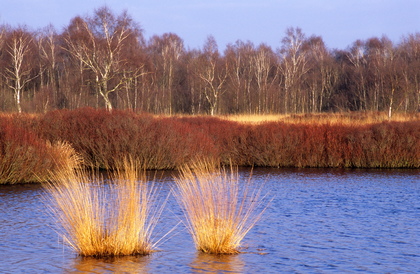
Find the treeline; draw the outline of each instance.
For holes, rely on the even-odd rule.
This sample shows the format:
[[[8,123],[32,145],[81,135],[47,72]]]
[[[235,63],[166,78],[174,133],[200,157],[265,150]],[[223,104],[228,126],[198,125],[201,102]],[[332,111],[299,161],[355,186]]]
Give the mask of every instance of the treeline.
[[[0,26],[0,111],[43,112],[56,109],[74,109],[82,107],[130,109],[139,112],[170,114],[179,113],[199,114],[262,113],[314,113],[328,111],[387,111],[391,115],[392,111],[411,112],[418,111],[420,102],[420,32],[407,35],[395,44],[385,36],[356,41],[346,49],[328,49],[320,36],[307,36],[298,28],[289,28],[276,50],[264,44],[256,45],[250,42],[238,41],[227,46],[221,53],[214,38],[209,36],[201,49],[187,49],[180,37],[172,33],[151,37],[147,42],[140,27],[126,12],[116,15],[108,7],[100,7],[90,16],[75,16],[61,32],[50,26],[38,31],[31,31],[24,26],[12,27],[5,25]]]
[[[138,160],[146,169],[175,169],[205,159],[224,165],[270,167],[396,168],[420,168],[420,120],[409,120],[404,122],[388,121],[373,123],[347,123],[268,122],[253,124],[236,122],[208,116],[188,116],[158,117],[147,114],[137,114],[131,111],[115,109],[111,112],[104,109],[82,108],[74,110],[57,110],[41,114],[12,114],[0,116],[0,163],[0,184],[6,182],[25,182],[47,178],[51,171],[63,167],[73,167],[75,156],[72,149],[79,155],[86,167],[105,169],[115,169],[128,157]]]

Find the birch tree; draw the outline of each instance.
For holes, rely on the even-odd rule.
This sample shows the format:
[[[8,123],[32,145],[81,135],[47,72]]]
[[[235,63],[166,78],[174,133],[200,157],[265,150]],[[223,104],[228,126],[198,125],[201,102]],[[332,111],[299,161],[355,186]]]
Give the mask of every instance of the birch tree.
[[[4,71],[5,63],[4,59],[5,51],[5,42],[6,30],[6,26],[4,25],[0,25],[0,90],[4,90],[6,86],[6,81],[4,77],[5,75]],[[5,96],[1,96],[2,102],[3,100],[3,106],[4,104]]]
[[[50,102],[50,95],[52,95],[52,101],[56,103],[59,96],[58,86],[57,67],[58,62],[57,59],[58,52],[57,39],[58,35],[56,31],[52,25],[49,25],[40,32],[37,39],[39,60],[39,71],[40,81],[39,79],[40,87],[41,92],[43,88],[45,84],[47,89],[46,89],[48,93],[45,97],[43,106],[44,112],[47,110],[48,105]]]
[[[105,106],[108,110],[112,110],[113,106],[110,98],[110,94],[116,91],[125,83],[126,79],[122,77],[122,73],[124,66],[127,61],[121,56],[126,47],[128,38],[132,35],[138,35],[140,31],[135,25],[130,17],[124,11],[120,16],[116,17],[107,7],[103,7],[95,11],[94,17],[85,19],[78,17],[74,19],[68,28],[65,35],[65,48],[71,55],[82,63],[93,73],[96,90],[97,94],[103,98]]]
[[[26,85],[37,76],[34,72],[31,62],[29,61],[33,53],[33,36],[23,28],[18,28],[11,32],[6,42],[6,54],[8,55],[9,65],[5,69],[5,76],[8,85],[12,90],[17,110],[20,114],[22,112],[21,101],[22,93]]]
[[[280,68],[284,79],[283,83],[284,87],[284,111],[287,113],[291,111],[294,112],[299,112],[299,104],[301,93],[301,85],[303,76],[309,71],[307,65],[308,61],[302,47],[305,40],[305,36],[300,28],[288,28],[286,31],[286,35],[282,41],[282,45],[280,52],[281,63]]]
[[[400,68],[403,74],[404,80],[404,110],[407,111],[409,110],[420,111],[420,34],[418,31],[417,33],[411,34],[404,37],[402,39],[401,45],[399,46],[400,56],[404,65],[404,66]]]
[[[217,108],[218,108],[221,96],[224,94],[225,90],[223,89],[227,76],[227,62],[220,59],[216,41],[211,35],[207,40],[204,46],[204,50],[201,59],[202,63],[200,69],[198,73],[199,77],[204,83],[203,92],[210,109],[210,115],[214,115]]]
[[[225,57],[229,67],[228,78],[229,85],[232,93],[233,102],[232,107],[235,112],[246,112],[251,113],[253,108],[252,91],[252,84],[254,77],[254,71],[252,70],[253,64],[253,57],[255,53],[254,45],[250,42],[243,42],[239,40],[234,44],[229,44],[225,52]]]
[[[260,114],[269,112],[273,110],[272,104],[274,103],[274,98],[271,97],[269,93],[277,78],[277,65],[272,61],[274,55],[270,47],[262,44],[257,49],[253,59],[255,77],[257,86],[258,98],[258,105],[257,112]]]
[[[321,37],[317,36],[312,36],[306,41],[308,54],[310,71],[308,72],[309,76],[308,82],[309,90],[309,94],[308,107],[311,112],[321,112],[324,106],[328,104],[329,100],[338,80],[338,70],[334,65],[334,61],[330,53],[327,49]]]
[[[164,104],[163,111],[168,114],[172,114],[174,110],[174,91],[176,87],[175,79],[176,77],[176,69],[184,52],[184,47],[182,39],[174,33],[166,33],[161,36],[153,36],[149,46],[155,65],[159,80],[157,81],[158,89],[162,90],[162,103]]]
[[[360,40],[355,41],[347,54],[347,59],[351,64],[351,71],[350,76],[352,81],[355,84],[354,95],[357,101],[355,101],[353,106],[359,110],[367,110],[367,98],[366,75],[365,70],[367,62],[364,50],[363,51],[364,43]]]

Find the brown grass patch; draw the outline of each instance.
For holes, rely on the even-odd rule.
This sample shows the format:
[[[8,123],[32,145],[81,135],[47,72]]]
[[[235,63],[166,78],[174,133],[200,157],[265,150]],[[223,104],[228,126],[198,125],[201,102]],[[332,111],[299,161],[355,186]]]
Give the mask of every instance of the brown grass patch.
[[[218,118],[231,121],[248,124],[259,124],[267,122],[276,122],[312,124],[335,124],[356,125],[380,123],[386,121],[408,122],[409,121],[420,121],[420,113],[395,113],[390,119],[387,112],[344,112],[342,113],[337,113],[291,114],[254,114],[224,115],[218,116]]]

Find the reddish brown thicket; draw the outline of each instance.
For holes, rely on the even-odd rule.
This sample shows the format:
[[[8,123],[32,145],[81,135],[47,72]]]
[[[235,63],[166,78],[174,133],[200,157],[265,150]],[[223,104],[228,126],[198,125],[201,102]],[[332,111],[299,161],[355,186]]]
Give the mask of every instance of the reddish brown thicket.
[[[273,123],[268,123],[254,126],[249,139],[248,147],[252,149],[253,164],[259,166],[298,167],[339,167],[362,168],[420,168],[420,122],[382,122],[377,124],[365,125],[330,125],[326,124],[320,125]]]
[[[208,135],[212,139],[221,163],[226,164],[232,163],[243,166],[296,167],[338,167],[361,168],[420,168],[420,121],[402,122],[382,122],[371,124],[321,124],[270,122],[254,125],[247,125],[215,118],[203,117],[194,118],[183,118],[184,121],[195,126]]]
[[[252,164],[250,161],[247,148],[248,141],[247,140],[249,126],[234,122],[208,116],[196,117],[180,118],[181,121],[189,125],[196,130],[200,131],[209,137],[214,147],[214,154],[222,164],[228,164],[233,161],[237,165],[244,166]]]
[[[270,123],[263,124],[254,126],[250,132],[248,146],[250,149],[254,165],[261,166],[288,167],[309,167],[314,163],[319,164],[322,158],[324,152],[323,143],[319,142],[321,131],[313,126],[300,124]]]
[[[72,111],[54,111],[38,117],[37,130],[41,137],[53,142],[60,140],[68,141],[83,157],[88,164],[96,167],[111,168],[126,155],[131,155],[143,161],[147,168],[158,169],[171,169],[198,158],[210,158],[218,160],[223,164],[233,164],[241,166],[302,167],[400,168],[420,168],[420,122],[385,122],[370,124],[320,124],[269,122],[253,125],[234,122],[206,116],[181,118],[156,118],[146,114],[139,115],[132,112],[115,110],[111,113],[104,110],[86,108]]]
[[[98,111],[88,108],[71,111],[53,111],[39,117],[35,130],[43,138],[51,141],[62,140],[68,141],[82,156],[86,164],[90,166],[106,168],[112,166],[114,161],[118,159],[123,154],[130,151],[134,151],[136,146],[142,146],[134,143],[138,133],[146,132],[147,125],[152,121],[151,117],[142,116],[137,118],[129,112],[125,112],[122,118],[122,112],[115,111],[111,114],[104,111]],[[143,136],[143,140],[146,140],[147,136]]]
[[[113,169],[125,158],[129,156],[142,162],[147,169],[175,169],[187,163],[201,159],[217,161],[224,165],[280,167],[331,167],[364,168],[420,168],[420,121],[364,123],[359,125],[355,123],[344,124],[338,123],[312,123],[268,122],[257,124],[245,124],[207,116],[199,117],[157,117],[147,114],[136,114],[130,111],[115,110],[111,112],[89,108],[54,111],[35,116],[21,115],[5,116],[1,117],[0,130],[0,152],[4,163],[2,171],[3,175],[8,172],[22,176],[18,181],[33,180],[33,171],[43,174],[41,170],[51,166],[59,156],[52,156],[51,147],[47,143],[67,142],[80,154],[87,166],[96,168]]]
[[[368,139],[369,143],[365,142],[362,151],[364,151],[366,159],[365,165],[372,167],[420,167],[420,131],[419,122],[412,122],[400,123],[394,122],[390,123],[384,122],[384,123],[373,125],[369,128],[370,139]]]
[[[71,143],[75,150],[80,153],[87,165],[106,169],[113,168],[128,155],[142,162],[148,169],[172,169],[196,158],[209,157],[215,157],[212,141],[202,132],[196,130],[176,118],[154,118],[148,114],[139,115],[129,111],[115,110],[111,112],[104,110],[98,110],[87,108],[71,111],[54,111],[40,116],[35,130],[39,133],[41,137],[51,141],[62,140]]]
[[[52,172],[56,172],[70,168],[74,168],[79,162],[72,148],[65,143],[61,142],[51,143],[41,139],[29,130],[25,129],[20,126],[15,124],[16,119],[22,118],[23,120],[29,118],[20,115],[11,117],[0,117],[0,184],[7,183],[20,183],[46,181]]]

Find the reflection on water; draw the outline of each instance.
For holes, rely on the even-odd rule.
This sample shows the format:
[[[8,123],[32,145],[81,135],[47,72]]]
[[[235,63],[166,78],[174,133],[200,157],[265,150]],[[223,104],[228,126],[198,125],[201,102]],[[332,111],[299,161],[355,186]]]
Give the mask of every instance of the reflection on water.
[[[80,272],[81,273],[151,273],[148,268],[149,261],[151,260],[151,256],[122,256],[124,257],[104,258],[80,257],[73,258],[73,265],[74,273]]]
[[[144,257],[123,257],[107,259],[81,258],[63,244],[56,232],[54,220],[47,214],[42,199],[43,192],[41,185],[0,186],[0,273],[190,273],[323,273],[328,272],[417,273],[420,263],[420,170],[275,169],[254,169],[252,178],[257,184],[264,183],[263,193],[273,198],[262,219],[249,233],[244,240],[244,252],[236,255],[207,255],[196,251],[190,235],[183,225],[179,225],[173,235],[158,247],[160,251]],[[179,222],[183,215],[174,198],[170,195],[165,209],[155,231],[165,233]],[[159,188],[164,198],[174,185],[170,175],[158,177]],[[241,173],[245,178],[251,171],[245,168]],[[158,240],[160,235],[155,235]]]
[[[241,258],[239,254],[233,255],[222,255],[206,254],[197,252],[197,256],[191,264],[192,270],[196,273],[207,273],[211,272],[222,273],[244,273],[244,263]]]

